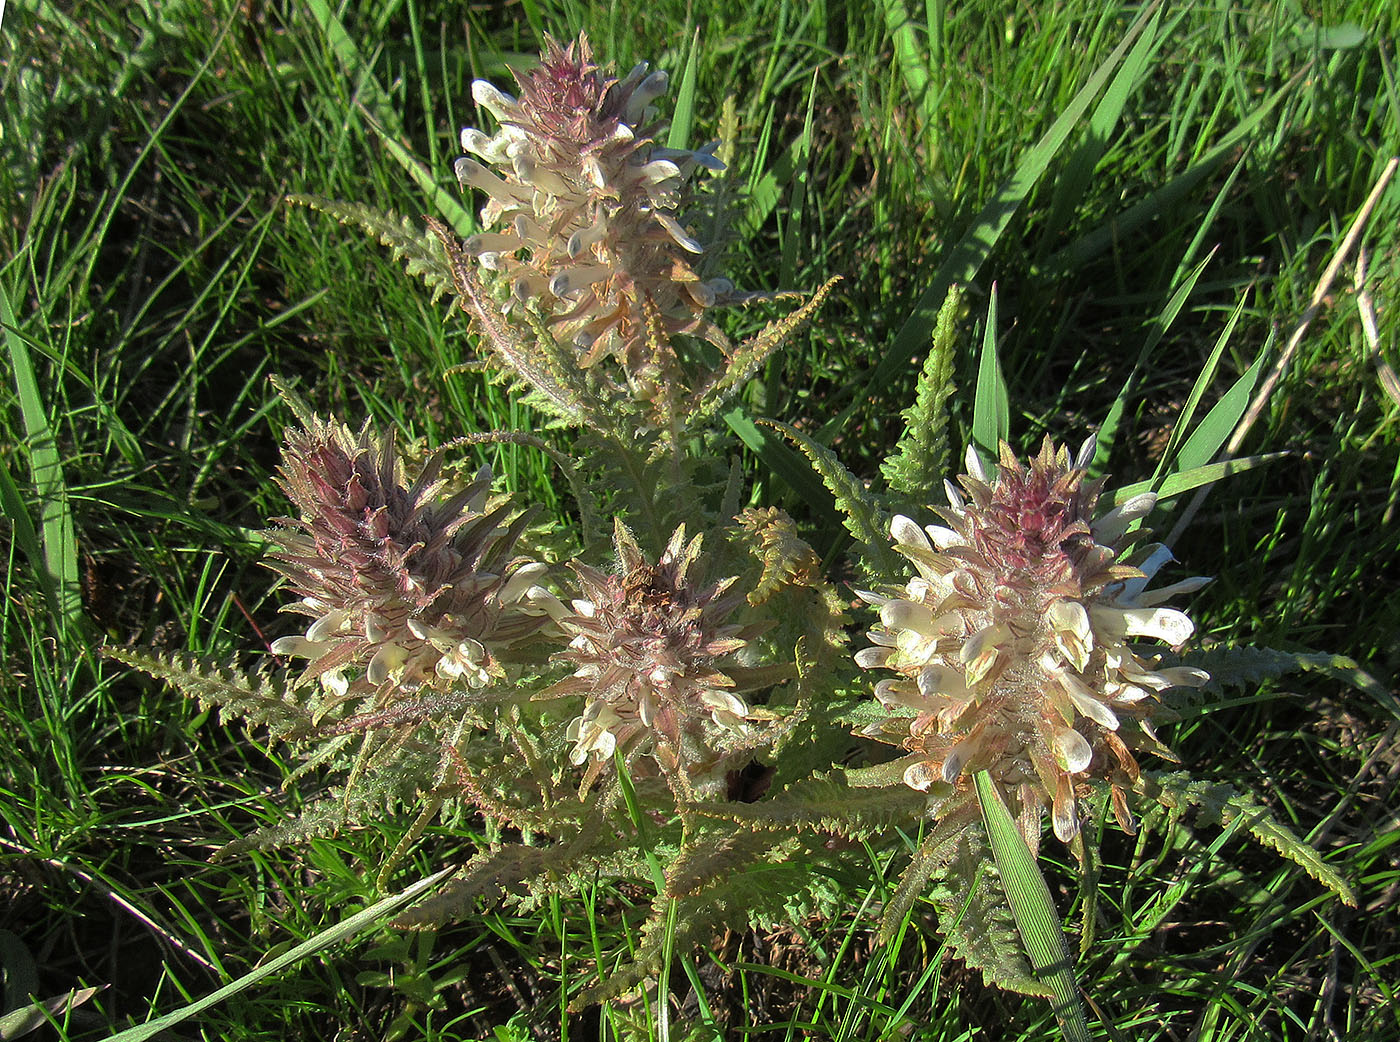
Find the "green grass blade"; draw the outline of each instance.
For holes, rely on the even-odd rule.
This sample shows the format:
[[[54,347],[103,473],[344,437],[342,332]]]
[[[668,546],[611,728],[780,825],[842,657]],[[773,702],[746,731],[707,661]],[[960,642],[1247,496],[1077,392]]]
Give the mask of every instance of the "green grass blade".
[[[700,47],[700,31],[697,27],[692,37],[687,58],[680,83],[677,89],[676,102],[666,142],[667,148],[684,149],[689,147],[693,127],[696,104],[697,67],[697,57]]]
[[[52,605],[57,604],[57,587],[53,576],[46,567],[40,566],[44,559],[43,544],[17,484],[10,471],[5,457],[0,455],[0,510],[11,520],[13,538],[35,567],[35,572],[47,604]]]
[[[243,976],[178,1010],[111,1036],[105,1042],[143,1042],[183,1022],[233,995],[240,993],[264,978],[299,962],[308,956],[356,935],[433,888],[457,869],[450,866],[410,886],[400,893],[386,897],[335,925],[320,932]]]
[[[1139,376],[1157,345],[1174,322],[1213,256],[1213,252],[1193,268],[1172,293],[1165,306],[1152,323],[1150,332],[1139,353],[1132,370],[1119,391],[1112,406],[1097,435],[1095,455],[1090,467],[1090,474],[1101,474],[1111,455],[1124,411],[1135,396]]]
[[[395,133],[402,132],[401,118],[388,96],[361,55],[358,48],[331,6],[324,0],[307,0],[307,6],[326,44],[339,62],[347,75],[355,81],[355,93],[368,98],[367,107],[381,124]]]
[[[1072,1042],[1088,1042],[1089,1034],[1070,956],[1048,886],[1015,822],[986,770],[977,773],[975,780],[979,802],[991,847],[1014,918],[1033,967],[1054,993],[1055,1013],[1065,1037]]]
[[[60,456],[25,338],[19,333],[13,309],[4,287],[0,285],[0,319],[11,364],[29,451],[31,478],[39,500],[39,538],[42,545],[42,559],[35,557],[32,564],[46,573],[45,592],[51,592],[49,607],[58,634],[76,632],[82,621],[81,591],[79,585],[77,543]],[[18,513],[24,513],[22,503],[14,503]],[[17,532],[24,526],[17,518]],[[27,527],[34,532],[32,520]]]
[[[802,252],[804,215],[806,209],[810,169],[817,76],[814,72],[809,87],[803,128],[798,141],[784,220],[778,286],[790,288],[795,286],[800,260],[798,253]]]
[[[1057,181],[1042,241],[1054,242],[1066,226],[1093,182],[1095,171],[1109,144],[1129,98],[1147,70],[1150,61],[1174,25],[1184,17],[1184,11],[1178,14],[1166,31],[1160,30],[1160,9],[1148,25],[1108,87],[1089,120],[1085,139],[1074,152]]]
[[[972,431],[973,442],[980,450],[985,462],[993,464],[999,458],[1001,442],[1010,440],[1010,405],[1008,388],[1000,365],[997,348],[998,302],[996,286],[994,282],[990,295],[974,400]]]
[[[458,200],[451,192],[440,185],[429,170],[406,148],[384,131],[374,120],[369,119],[368,124],[380,138],[390,154],[409,175],[430,201],[433,209],[442,216],[458,235],[465,237],[478,230],[478,223],[475,218]]]
[[[771,166],[764,169],[772,147],[774,108],[770,106],[760,130],[747,183],[747,189],[741,200],[741,210],[736,219],[736,228],[742,240],[756,236],[783,198],[782,186],[790,184],[797,165],[800,140],[793,140],[777,155]]]
[[[1289,452],[1276,452],[1256,456],[1231,459],[1174,473],[1158,484],[1151,479],[1137,482],[1114,490],[1111,496],[1114,506],[1121,505],[1137,495],[1150,491],[1156,491],[1159,504],[1194,489],[1210,485],[1224,478],[1244,473],[1291,456]]]
[[[1173,465],[1178,469],[1187,470],[1205,465],[1212,459],[1229,438],[1249,405],[1250,397],[1259,378],[1267,351],[1261,351],[1250,369],[1240,376],[1208,412],[1184,443]]]
[[[1215,443],[1205,455],[1178,456],[1177,451],[1186,431],[1190,428],[1201,399],[1215,377],[1220,359],[1243,312],[1247,296],[1242,295],[1215,344],[1193,386],[1186,403],[1174,424],[1168,444],[1159,461],[1157,471],[1158,476],[1170,465],[1175,469],[1188,469],[1208,463],[1233,429],[1233,425],[1225,430],[1219,441]],[[1272,331],[1260,355],[1260,359],[1267,355],[1273,339]],[[1191,436],[1193,440],[1207,428],[1204,422]],[[1253,368],[1256,378],[1259,365],[1257,360]],[[1203,439],[1200,448],[1207,443]]]
[[[1043,267],[1049,270],[1077,270],[1112,247],[1114,242],[1136,230],[1139,226],[1172,210],[1192,190],[1238,152],[1242,143],[1302,79],[1308,70],[1304,68],[1266,99],[1262,105],[1241,122],[1193,165],[1139,202],[1111,219],[1108,223],[1090,232],[1047,259]]]
[[[904,0],[882,0],[886,28],[894,45],[896,61],[910,98],[922,118],[924,127],[935,125],[938,118],[937,101],[932,95],[930,67],[919,41],[919,34]]]
[[[834,500],[812,468],[799,454],[781,442],[767,435],[741,407],[733,407],[723,414],[724,420],[745,445],[757,455],[769,472],[777,476],[791,487],[828,529],[837,522]]]
[[[367,99],[359,104],[369,126],[386,146],[389,152],[420,189],[431,199],[433,206],[459,235],[467,236],[476,230],[476,223],[469,212],[449,193],[441,187],[433,176],[402,142],[406,139],[402,118],[335,12],[325,0],[308,0],[308,7],[326,43],[346,73],[356,83],[356,93]]]
[[[1138,16],[1121,41],[1040,139],[1022,157],[1011,177],[1007,180],[947,256],[867,383],[867,393],[888,382],[928,343],[935,325],[937,314],[949,288],[953,283],[965,284],[971,282],[1019,208],[1051,164],[1104,85],[1114,73],[1161,4],[1156,0]]]

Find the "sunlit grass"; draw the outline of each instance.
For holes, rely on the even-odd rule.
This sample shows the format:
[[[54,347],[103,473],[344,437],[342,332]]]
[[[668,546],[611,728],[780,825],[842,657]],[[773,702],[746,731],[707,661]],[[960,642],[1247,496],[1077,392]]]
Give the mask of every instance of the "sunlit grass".
[[[285,507],[269,477],[285,412],[266,380],[281,373],[316,405],[439,443],[472,431],[538,428],[540,419],[472,370],[470,337],[371,241],[282,197],[299,191],[419,215],[433,207],[384,140],[400,143],[449,191],[459,125],[480,124],[468,83],[582,28],[618,67],[650,57],[677,76],[699,24],[697,141],[715,135],[724,98],[735,112],[727,185],[740,207],[727,268],[741,288],[812,288],[834,273],[846,278],[815,328],[744,394],[748,408],[818,433],[861,478],[891,448],[917,363],[870,380],[934,284],[935,275],[1120,38],[1136,11],[1094,5],[663,3],[595,9],[559,2],[489,9],[422,0],[347,5],[341,40],[310,3],[51,4],[11,0],[0,50],[0,188],[9,204],[0,281],[14,313],[0,375],[7,573],[0,619],[0,891],[8,975],[26,952],[42,998],[100,985],[107,989],[55,1019],[59,1038],[97,1038],[208,993],[376,900],[372,879],[408,822],[209,864],[214,848],[294,809],[283,764],[242,731],[93,655],[102,640],[243,655],[280,632],[257,531]],[[1113,439],[1112,470],[1123,479],[1147,478],[1228,316],[1244,303],[1211,394],[1217,396],[1299,317],[1355,212],[1400,142],[1393,5],[1359,2],[1311,8],[1209,4],[1167,9],[1134,78],[1108,83],[968,278],[956,421],[966,426],[988,292],[998,282],[1001,352],[1021,447],[1101,423],[1130,375],[1135,389]],[[1397,755],[1397,710],[1313,674],[1236,698],[1180,725],[1175,742],[1201,774],[1255,779],[1275,810],[1347,870],[1362,899],[1354,913],[1241,840],[1174,827],[1106,840],[1097,937],[1078,965],[1081,984],[1122,1038],[1394,1038],[1400,836],[1389,796]],[[1205,638],[1348,653],[1387,683],[1400,665],[1400,609],[1387,576],[1396,568],[1397,409],[1377,380],[1347,268],[1243,450],[1291,455],[1216,488],[1175,551],[1194,573],[1218,576],[1192,605]],[[605,888],[525,915],[499,908],[433,938],[376,931],[269,977],[177,1029],[188,1037],[491,1037],[604,1037],[658,1023],[643,1001],[566,1018],[564,990],[596,977],[634,945],[646,895]],[[850,913],[771,936],[722,938],[673,969],[672,1037],[1041,1039],[1056,1029],[1045,1004],[993,996],[959,964],[944,960],[920,905],[893,947],[875,946],[872,923],[900,868],[876,855],[868,876],[838,880]],[[1398,185],[1390,186],[1364,234],[1385,351],[1393,358]],[[548,459],[508,444],[479,450],[514,491],[564,517],[571,505]],[[480,823],[435,827],[392,882],[399,889],[470,851]],[[812,520],[818,513],[752,456],[744,461],[762,496]],[[1073,927],[1082,899],[1068,870],[1054,896]],[[1207,261],[1176,319],[1164,323],[1174,292]],[[736,337],[770,317],[758,309],[731,316]]]

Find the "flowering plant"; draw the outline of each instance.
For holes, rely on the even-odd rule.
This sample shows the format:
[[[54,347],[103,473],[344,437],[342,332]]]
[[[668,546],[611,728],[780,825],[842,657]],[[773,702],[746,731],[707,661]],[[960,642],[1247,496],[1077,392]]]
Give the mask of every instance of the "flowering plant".
[[[319,417],[286,392],[301,425],[288,431],[280,480],[298,516],[274,520],[270,558],[310,625],[271,643],[273,655],[307,659],[306,668],[247,673],[221,664],[130,649],[114,654],[307,750],[305,767],[339,767],[344,784],[292,823],[246,837],[237,847],[321,835],[405,803],[419,808],[410,836],[381,869],[382,881],[430,820],[456,811],[490,820],[498,840],[478,852],[449,887],[405,917],[420,925],[467,912],[481,897],[533,904],[599,876],[653,883],[657,891],[630,967],[575,1002],[611,995],[661,966],[675,939],[701,944],[719,924],[745,926],[800,916],[836,899],[831,866],[859,864],[831,835],[889,844],[896,826],[926,830],[883,917],[887,934],[922,893],[931,897],[953,949],[995,984],[1043,993],[1007,866],[1038,854],[1044,819],[1087,869],[1094,863],[1094,821],[1109,815],[1127,832],[1166,814],[1248,822],[1249,831],[1350,901],[1343,878],[1247,794],[1145,767],[1138,757],[1176,758],[1156,730],[1188,707],[1190,691],[1294,668],[1286,657],[1246,666],[1190,652],[1191,620],[1164,602],[1202,586],[1195,577],[1148,589],[1172,555],[1143,529],[1163,489],[1134,488],[1108,503],[1092,437],[1072,454],[1049,439],[1027,464],[1008,446],[1005,416],[977,415],[959,484],[942,479],[959,299],[951,294],[881,490],[849,473],[830,450],[779,424],[835,498],[855,545],[856,593],[843,596],[793,518],[775,508],[751,508],[727,441],[709,422],[819,306],[832,284],[737,346],[718,329],[716,308],[761,299],[700,268],[712,244],[698,229],[694,174],[719,168],[715,149],[662,148],[664,75],[641,64],[620,79],[604,71],[583,36],[566,46],[548,39],[539,67],[519,76],[518,98],[479,80],[472,96],[498,123],[495,133],[464,129],[457,177],[482,203],[478,228],[465,237],[435,218],[424,235],[354,204],[312,203],[373,230],[470,317],[485,362],[578,436],[565,450],[534,434],[498,433],[563,463],[579,524],[550,548],[531,529],[532,513],[493,496],[490,470],[457,481],[440,451],[415,467],[399,457],[393,440]],[[879,610],[866,645],[849,654],[845,623],[858,598]],[[1207,477],[1175,474],[1177,492]],[[765,785],[745,791],[745,771],[760,773]],[[1010,839],[995,808],[1015,821]]]

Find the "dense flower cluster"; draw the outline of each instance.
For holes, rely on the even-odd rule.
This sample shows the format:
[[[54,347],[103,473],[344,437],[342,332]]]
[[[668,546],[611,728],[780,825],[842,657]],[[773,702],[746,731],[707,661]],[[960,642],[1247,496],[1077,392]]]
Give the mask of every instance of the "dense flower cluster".
[[[452,495],[442,496],[441,454],[430,459],[411,486],[404,481],[391,434],[376,446],[367,430],[357,437],[341,424],[318,420],[288,433],[279,480],[301,517],[274,519],[272,565],[302,599],[286,608],[314,619],[303,635],[283,637],[272,644],[273,653],[311,658],[311,672],[334,692],[388,692],[459,684],[480,687],[502,672],[497,656],[505,647],[549,624],[547,593],[535,586],[546,566],[512,557],[522,522],[505,527],[510,505],[487,508],[492,474],[485,467],[469,485]]]
[[[583,36],[565,48],[550,39],[540,67],[517,77],[521,90],[515,99],[484,80],[473,83],[473,98],[500,123],[494,137],[466,127],[460,139],[467,156],[457,159],[456,172],[462,185],[487,194],[480,218],[484,229],[463,245],[485,270],[497,272],[509,287],[508,309],[532,302],[554,327],[556,338],[575,347],[585,368],[611,354],[622,364],[633,394],[650,398],[675,362],[668,343],[675,334],[690,334],[727,347],[723,334],[705,316],[705,310],[728,299],[734,287],[725,279],[702,280],[691,264],[705,249],[687,228],[681,210],[688,178],[698,167],[723,168],[709,148],[696,151],[662,148],[656,142],[666,125],[654,116],[651,104],[667,90],[667,75],[640,63],[623,79],[608,77],[594,64],[588,40]]]
[[[618,524],[615,541],[619,569],[608,575],[584,564],[573,562],[581,593],[560,623],[574,638],[562,656],[576,667],[574,674],[550,688],[550,696],[581,694],[587,699],[583,714],[570,725],[574,764],[606,762],[617,749],[648,748],[668,769],[680,766],[693,775],[717,762],[725,751],[750,733],[750,707],[738,693],[747,672],[733,658],[765,625],[732,623],[728,617],[746,600],[729,579],[707,583],[697,574],[703,567],[700,535],[687,542],[684,526],[677,529],[656,564],[648,562],[625,527]]]
[[[1093,438],[1073,458],[1047,441],[1027,468],[1003,444],[1000,463],[990,476],[970,449],[961,492],[947,484],[949,507],[936,511],[948,526],[921,526],[903,515],[893,518],[890,534],[919,573],[906,586],[863,595],[880,609],[880,624],[869,633],[874,645],[856,654],[860,667],[890,669],[898,675],[878,682],[875,694],[894,715],[868,733],[908,751],[904,782],[919,791],[968,785],[972,773],[987,768],[1019,813],[1022,832],[1035,850],[1044,807],[1050,805],[1055,834],[1069,843],[1081,828],[1077,801],[1093,779],[1109,783],[1114,814],[1125,831],[1135,828],[1125,793],[1141,774],[1133,751],[1146,749],[1171,755],[1156,738],[1153,723],[1165,714],[1157,693],[1175,686],[1199,686],[1209,678],[1200,669],[1160,666],[1160,659],[1138,643],[1142,638],[1179,646],[1194,628],[1184,612],[1161,606],[1172,595],[1197,589],[1208,580],[1195,578],[1149,593],[1146,583],[1171,554],[1158,543],[1129,550],[1138,538],[1128,528],[1152,509],[1156,497],[1146,493],[1094,518],[1103,480],[1085,480]]]

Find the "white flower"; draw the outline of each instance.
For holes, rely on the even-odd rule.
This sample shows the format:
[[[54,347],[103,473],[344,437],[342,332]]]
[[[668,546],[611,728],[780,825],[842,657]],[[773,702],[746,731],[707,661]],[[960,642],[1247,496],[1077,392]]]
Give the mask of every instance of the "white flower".
[[[903,587],[860,594],[879,609],[881,623],[869,633],[873,645],[855,653],[858,666],[896,672],[876,685],[874,694],[893,716],[867,732],[913,754],[904,772],[905,783],[924,792],[937,782],[966,787],[974,771],[988,769],[1014,805],[1030,846],[1038,844],[1040,814],[1048,804],[1056,836],[1069,843],[1079,830],[1078,799],[1091,781],[1107,783],[1120,825],[1134,828],[1124,793],[1140,775],[1132,748],[1167,752],[1155,738],[1154,723],[1167,715],[1157,694],[1173,686],[1199,686],[1209,678],[1192,667],[1162,667],[1141,640],[1179,646],[1195,629],[1183,611],[1161,606],[1169,595],[1198,588],[1205,580],[1193,579],[1150,593],[1146,582],[1171,556],[1162,546],[1139,550],[1140,567],[1128,565],[1134,537],[1128,530],[1154,507],[1155,496],[1138,496],[1095,519],[1098,484],[1087,481],[1083,470],[1094,456],[1092,438],[1073,457],[1047,443],[1026,468],[1003,446],[999,464],[990,475],[970,449],[961,491],[947,487],[949,506],[935,511],[947,524],[922,526],[902,514],[891,519],[890,536],[918,573]]]

